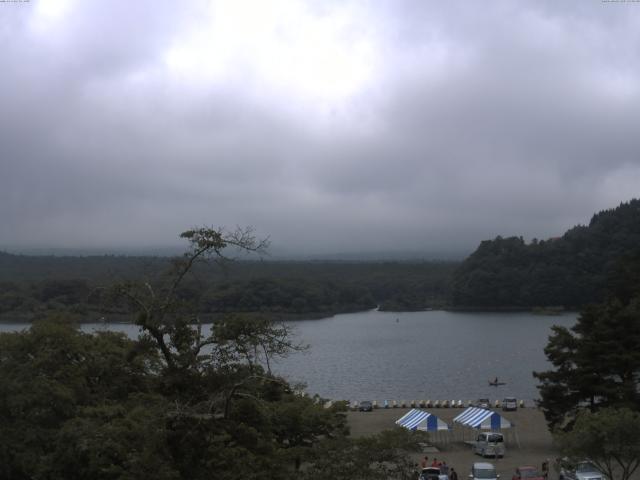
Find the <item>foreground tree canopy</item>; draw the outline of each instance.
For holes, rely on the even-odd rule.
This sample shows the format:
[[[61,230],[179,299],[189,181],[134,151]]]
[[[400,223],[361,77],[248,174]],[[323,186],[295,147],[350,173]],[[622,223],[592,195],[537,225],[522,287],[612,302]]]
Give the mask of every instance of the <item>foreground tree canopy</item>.
[[[540,382],[539,389],[541,397],[539,404],[551,429],[561,428],[570,429],[578,413],[585,409],[593,412],[606,407],[624,407],[640,411],[640,289],[640,252],[621,258],[616,264],[608,280],[609,290],[605,302],[588,306],[580,313],[577,323],[571,329],[554,326],[545,352],[554,369],[533,374]]]
[[[567,456],[569,461],[581,461],[587,458],[610,480],[628,480],[640,465],[640,414],[626,408],[606,408],[594,413],[587,411],[580,412],[573,428],[570,432],[559,432],[554,436],[560,450]]]
[[[303,348],[292,341],[287,328],[260,318],[235,316],[216,323],[210,331],[204,331],[185,298],[180,295],[180,287],[197,263],[210,257],[221,262],[230,246],[245,251],[257,251],[266,246],[246,230],[228,232],[206,228],[190,230],[182,235],[191,246],[184,256],[176,260],[168,274],[149,282],[121,284],[107,292],[114,302],[127,302],[137,310],[135,321],[142,333],[136,341],[114,332],[83,333],[62,317],[35,323],[25,332],[0,334],[0,477],[12,479],[255,479],[321,478],[321,471],[329,464],[338,472],[355,472],[342,478],[411,478],[411,467],[405,455],[425,438],[402,430],[379,439],[349,440],[343,405],[324,408],[318,399],[298,395],[286,381],[270,372],[270,359]]]
[[[619,258],[609,266],[606,298],[602,303],[589,305],[580,314],[577,322],[571,329],[554,326],[545,352],[553,368],[544,372],[535,372],[534,376],[540,381],[539,389],[541,398],[539,402],[559,449],[569,462],[583,461],[586,457],[611,480],[627,480],[638,468],[640,461],[640,252],[635,250]]]
[[[580,410],[586,409],[593,411],[606,407],[626,407],[640,410],[640,395],[638,391],[640,370],[640,297],[625,305],[617,300],[589,307],[582,312],[576,325],[570,329],[555,326],[545,351],[555,370],[534,373],[541,382],[539,388],[541,399],[540,403],[550,427],[570,425]]]

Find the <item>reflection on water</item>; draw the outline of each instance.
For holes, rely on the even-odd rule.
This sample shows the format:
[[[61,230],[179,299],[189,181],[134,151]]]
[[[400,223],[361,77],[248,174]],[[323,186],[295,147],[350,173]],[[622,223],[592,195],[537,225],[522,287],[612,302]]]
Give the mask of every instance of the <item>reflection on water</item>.
[[[537,398],[537,392],[531,372],[548,368],[543,350],[553,324],[569,326],[575,322],[576,314],[550,317],[523,313],[460,313],[437,311],[401,313],[371,311],[338,315],[326,319],[291,322],[298,341],[310,345],[309,351],[278,361],[273,370],[292,381],[306,383],[310,394],[317,393],[326,398],[341,399],[467,400],[482,397],[494,399],[510,396],[527,399]],[[124,332],[131,337],[138,336],[138,327],[127,324],[84,324],[81,329],[88,331],[107,329]],[[25,324],[0,324],[0,331],[15,331],[25,328]],[[497,377],[508,385],[497,387],[488,387],[488,379]]]

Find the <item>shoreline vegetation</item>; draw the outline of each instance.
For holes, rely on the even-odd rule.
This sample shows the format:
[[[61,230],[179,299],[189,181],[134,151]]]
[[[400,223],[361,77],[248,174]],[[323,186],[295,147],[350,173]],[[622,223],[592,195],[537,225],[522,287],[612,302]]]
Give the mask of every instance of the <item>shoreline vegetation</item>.
[[[525,307],[536,306],[553,311],[558,306],[579,310],[587,305],[605,300],[608,291],[622,281],[638,253],[640,242],[640,200],[634,199],[613,209],[602,211],[594,215],[587,226],[579,225],[568,230],[561,236],[543,240],[533,239],[527,243],[522,237],[501,237],[481,242],[476,251],[461,263],[454,273],[451,284],[450,297],[451,304],[457,306],[475,305],[491,308],[504,306]]]
[[[271,361],[306,347],[293,341],[291,326],[269,322],[270,317],[294,314],[308,318],[315,311],[327,316],[342,311],[445,308],[460,311],[533,311],[542,315],[563,314],[566,305],[583,305],[576,292],[594,302],[606,294],[606,301],[584,308],[573,327],[553,326],[545,352],[555,370],[532,373],[540,381],[538,410],[531,410],[539,437],[526,427],[523,409],[518,410],[528,462],[563,454],[592,458],[594,441],[580,443],[595,427],[608,426],[597,446],[610,445],[609,439],[624,439],[624,445],[613,445],[611,452],[619,452],[640,429],[640,417],[628,408],[638,409],[637,358],[632,355],[638,343],[640,240],[640,202],[635,201],[633,217],[637,223],[611,241],[611,231],[618,231],[608,212],[596,215],[590,226],[580,230],[582,247],[595,249],[596,262],[570,241],[526,245],[520,237],[484,242],[463,264],[350,264],[339,272],[332,266],[297,265],[284,276],[280,264],[269,278],[255,273],[265,265],[243,264],[245,277],[215,276],[195,262],[200,259],[224,260],[223,249],[232,244],[248,252],[260,252],[264,242],[256,239],[249,228],[228,232],[202,227],[180,234],[191,245],[184,256],[162,264],[169,270],[133,268],[125,278],[114,273],[116,265],[107,260],[112,269],[76,278],[65,261],[49,271],[40,264],[29,272],[18,265],[25,259],[0,253],[0,317],[17,314],[38,319],[58,315],[19,331],[0,334],[3,360],[0,364],[7,405],[20,405],[20,409],[4,408],[2,422],[6,449],[5,470],[11,478],[97,478],[108,477],[209,478],[211,471],[225,472],[227,478],[245,478],[258,466],[263,478],[333,478],[347,466],[359,473],[378,472],[382,478],[415,478],[413,468],[427,435],[393,428],[395,413],[371,412],[367,418],[348,414],[340,401],[326,409],[321,399],[300,395],[299,388],[271,372]],[[127,318],[144,333],[135,340],[114,331],[84,332],[73,324],[92,314],[105,322],[113,316]],[[215,322],[206,334],[190,325],[194,312],[215,316],[259,311],[260,317],[235,315],[227,321]],[[464,442],[452,449],[453,442],[442,449],[451,465],[469,464],[471,453]],[[605,219],[609,225],[596,250],[589,231]],[[625,454],[636,469],[640,442]],[[558,253],[563,251],[571,276],[560,266]],[[568,425],[577,430],[576,435],[552,429]],[[574,266],[576,250],[583,254],[579,268]],[[634,472],[621,462],[625,480]],[[549,441],[551,428],[562,453]],[[619,349],[593,348],[600,345],[621,345]],[[594,370],[604,384],[593,385]],[[598,292],[599,284],[606,284],[608,292]],[[621,436],[619,426],[632,426]]]
[[[343,262],[242,260],[215,270],[203,263],[194,264],[191,277],[183,281],[174,295],[184,311],[196,312],[202,318],[216,318],[228,314],[256,314],[276,320],[312,319],[373,309],[390,312],[411,312],[429,310],[481,312],[508,312],[529,311],[542,315],[558,315],[565,311],[577,311],[589,304],[604,301],[607,286],[622,288],[620,284],[639,253],[640,237],[640,200],[634,199],[615,208],[595,214],[588,225],[572,227],[561,237],[527,242],[521,237],[497,238],[485,241],[464,261],[415,261]],[[131,257],[111,255],[80,257],[29,256],[0,252],[0,322],[29,322],[57,312],[79,318],[133,315],[132,305],[112,300],[114,285],[141,282],[163,282],[163,273],[177,260],[167,257]]]
[[[267,316],[270,320],[279,321],[309,321],[325,319],[338,315],[354,313],[364,313],[372,310],[389,313],[408,313],[438,311],[469,313],[530,313],[543,316],[558,316],[575,313],[579,310],[565,309],[561,307],[555,308],[549,308],[537,307],[531,308],[513,307],[493,308],[453,307],[446,307],[442,308],[428,308],[416,310],[384,310],[379,308],[347,311],[305,313],[307,314],[291,313],[282,313],[277,316]],[[115,324],[134,324],[131,314],[103,314],[94,312],[85,316],[76,315],[75,324],[92,324],[96,323]],[[0,316],[0,324],[30,324],[40,319],[31,315],[24,314],[15,316],[7,315]],[[209,314],[199,315],[200,323],[205,324],[213,323],[227,315],[233,315],[234,313],[227,314]],[[237,312],[237,315],[264,316],[264,312]]]
[[[447,304],[448,282],[459,262],[394,262],[346,263],[239,261],[222,271],[198,265],[194,270],[195,275],[184,282],[177,293],[178,300],[203,317],[230,314],[258,314],[274,318],[297,319],[322,318],[336,314],[370,310],[378,307],[382,310],[407,311],[441,307]],[[134,257],[29,257],[0,253],[0,320],[40,318],[53,311],[63,312],[78,316],[108,316],[133,313],[128,304],[111,302],[109,288],[114,284],[155,279],[162,282],[162,269],[168,265],[168,259]]]

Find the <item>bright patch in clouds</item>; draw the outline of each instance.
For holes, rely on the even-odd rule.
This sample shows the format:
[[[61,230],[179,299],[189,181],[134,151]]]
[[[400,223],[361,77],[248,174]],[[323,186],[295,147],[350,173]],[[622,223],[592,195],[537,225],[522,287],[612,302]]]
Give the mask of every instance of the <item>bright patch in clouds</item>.
[[[164,59],[172,74],[182,81],[210,86],[227,81],[252,81],[252,91],[275,90],[293,94],[312,101],[332,103],[343,101],[364,88],[372,75],[374,67],[374,47],[354,23],[359,17],[352,7],[319,11],[315,11],[299,2],[283,1],[257,2],[241,0],[231,2],[211,3],[200,21],[185,34],[179,35]]]
[[[34,14],[32,18],[32,22],[31,27],[37,32],[45,33],[50,29],[56,27],[71,11],[74,4],[74,0],[38,0],[34,6]]]
[[[196,224],[252,225],[283,247],[303,251],[329,252],[397,250],[434,251],[473,250],[479,241],[496,235],[555,236],[572,225],[585,222],[595,211],[638,195],[640,182],[640,55],[640,8],[632,2],[521,2],[313,0],[32,0],[0,6],[0,36],[6,46],[0,55],[0,248],[13,245],[67,246],[148,245],[172,242],[176,233]]]

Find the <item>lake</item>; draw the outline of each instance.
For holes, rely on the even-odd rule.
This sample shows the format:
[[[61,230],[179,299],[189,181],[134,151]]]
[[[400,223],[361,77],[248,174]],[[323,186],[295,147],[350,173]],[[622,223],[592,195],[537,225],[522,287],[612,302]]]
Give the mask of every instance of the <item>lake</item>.
[[[572,326],[576,320],[576,313],[569,313],[559,316],[544,316],[527,313],[482,313],[431,311],[403,313],[369,311],[335,316],[329,318],[288,322],[294,329],[297,341],[310,345],[309,350],[278,361],[272,368],[292,382],[305,382],[309,393],[332,399],[419,400],[473,400],[483,396],[492,399],[513,396],[529,401],[538,397],[531,371],[545,369],[549,366],[543,351],[553,324]],[[138,328],[128,324],[83,324],[82,329],[87,332],[105,328],[124,332],[133,337],[137,336]],[[25,324],[0,324],[0,331],[13,331],[25,328]],[[488,387],[488,379],[497,377],[507,385],[498,387]]]
[[[529,400],[538,397],[531,371],[548,369],[549,365],[543,351],[553,324],[572,326],[576,320],[576,313],[559,316],[544,316],[527,313],[477,313],[436,311],[401,313],[371,311],[352,314],[344,314],[321,320],[295,322],[296,334],[300,340],[311,345],[308,353],[291,357],[279,363],[278,370],[294,381],[306,381],[309,391],[328,398],[358,400],[367,399],[426,400],[500,398],[510,395]],[[497,377],[508,385],[489,388],[488,379]]]

